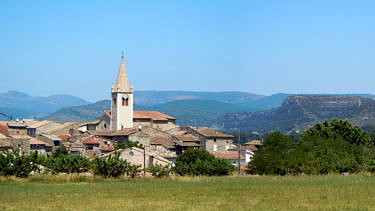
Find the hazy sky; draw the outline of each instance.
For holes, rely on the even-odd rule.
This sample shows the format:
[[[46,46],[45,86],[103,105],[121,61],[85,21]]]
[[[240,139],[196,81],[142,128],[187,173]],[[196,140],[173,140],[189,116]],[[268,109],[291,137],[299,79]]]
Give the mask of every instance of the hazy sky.
[[[292,1],[283,0],[211,1],[32,1],[17,1],[0,1],[0,94],[9,90],[23,91],[35,96],[46,96],[52,94],[71,94],[93,101],[109,98],[111,85],[115,80],[123,49],[129,77],[136,90],[182,90],[205,91],[243,91],[267,95],[280,92],[295,93],[375,93],[375,1],[352,0]]]

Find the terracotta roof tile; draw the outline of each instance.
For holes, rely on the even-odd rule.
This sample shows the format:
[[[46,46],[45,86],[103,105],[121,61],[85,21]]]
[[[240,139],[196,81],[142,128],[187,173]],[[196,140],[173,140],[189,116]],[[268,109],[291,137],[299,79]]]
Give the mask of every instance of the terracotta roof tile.
[[[238,152],[234,151],[227,151],[225,152],[214,152],[210,153],[212,154],[217,158],[222,158],[230,160],[237,160],[238,158]],[[245,157],[242,155],[240,155],[240,158],[241,160],[245,160]]]
[[[214,137],[229,138],[233,138],[233,136],[228,134],[225,134],[209,128],[207,127],[199,127],[198,129],[198,133],[199,133],[204,136],[209,137]],[[195,130],[197,129],[193,128],[191,128]]]
[[[150,145],[161,145],[167,148],[175,148],[175,145],[173,141],[172,140],[171,136],[154,136],[150,138]]]
[[[171,120],[176,120],[176,118],[170,116],[157,111],[134,111],[133,114],[133,119],[144,119],[161,120],[166,120],[164,121]]]
[[[67,134],[64,135],[60,135],[58,136],[61,140],[65,140],[69,138],[71,136]]]
[[[30,140],[30,145],[42,145],[51,146],[51,145],[47,143],[33,137],[26,135],[11,135],[11,138],[16,139],[26,139]]]
[[[177,131],[179,132],[175,133],[175,135],[181,136],[186,134],[188,132],[186,131]]]
[[[114,146],[106,145],[104,145],[100,147],[100,150],[105,151],[114,151],[115,150]]]
[[[188,146],[193,147],[200,147],[200,144],[199,144],[195,142],[176,142],[177,145],[181,146],[190,147]]]
[[[88,131],[89,134],[97,136],[119,136],[130,135],[135,133],[139,130],[136,128],[127,128],[122,130],[116,131]]]
[[[86,144],[100,144],[99,140],[98,140],[93,136],[90,137],[81,141],[81,143]]]
[[[133,111],[133,119],[144,119],[161,120],[165,120],[163,121],[171,120],[175,120],[177,119],[173,117],[162,113],[157,111]],[[102,111],[107,114],[109,116],[111,116],[111,111],[107,110]]]
[[[9,136],[8,127],[8,125],[6,124],[0,124],[0,133],[6,136]]]
[[[109,110],[105,110],[102,112],[106,113],[110,118],[111,116],[111,111]]]
[[[45,120],[44,121],[38,122],[32,125],[28,126],[28,128],[35,129],[45,125],[51,122],[52,121]]]

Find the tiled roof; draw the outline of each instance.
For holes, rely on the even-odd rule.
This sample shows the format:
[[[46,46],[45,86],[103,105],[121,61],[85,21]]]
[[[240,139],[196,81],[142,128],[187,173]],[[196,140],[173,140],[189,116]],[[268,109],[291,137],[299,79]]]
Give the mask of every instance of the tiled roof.
[[[102,112],[106,113],[110,118],[111,116],[111,111],[109,110],[105,110]]]
[[[161,145],[167,148],[175,148],[175,145],[171,138],[171,136],[154,136],[150,138],[150,145]]]
[[[134,111],[133,114],[133,119],[144,119],[161,120],[165,120],[163,121],[172,120],[176,120],[176,118],[170,116],[157,111]]]
[[[26,139],[30,140],[30,145],[42,145],[51,146],[51,145],[40,140],[30,136],[26,135],[11,135],[11,138],[16,139]]]
[[[229,160],[237,160],[238,158],[238,152],[234,151],[227,151],[225,152],[214,152],[210,153],[212,154],[217,158],[223,158]],[[240,159],[243,160],[245,160],[245,157],[242,155],[240,155]]]
[[[179,132],[175,133],[175,135],[181,136],[186,134],[188,132],[186,131],[177,131]]]
[[[26,125],[18,122],[9,122],[8,125],[8,127],[13,127],[24,128],[28,127]]]
[[[61,140],[65,140],[69,138],[71,136],[67,134],[64,135],[60,135],[58,136]]]
[[[94,121],[81,123],[79,126],[91,125],[95,125],[99,124],[99,120],[96,120]]]
[[[50,144],[46,143],[35,138],[33,138],[31,137],[30,141],[30,145],[39,145],[52,146]]]
[[[119,136],[130,135],[135,133],[139,130],[136,128],[127,128],[122,130],[116,131],[87,131],[89,134],[99,136]]]
[[[86,144],[99,144],[100,143],[99,140],[98,140],[93,136],[90,137],[81,141],[81,143]]]
[[[187,142],[200,142],[200,139],[197,137],[193,136],[189,134],[185,135],[176,135],[174,136],[182,141]]]
[[[29,126],[28,128],[35,129],[45,125],[51,122],[52,121],[47,120],[43,120],[45,121],[38,122]]]
[[[233,138],[233,136],[228,134],[225,134],[209,128],[207,127],[199,127],[198,129],[198,133],[199,133],[204,136],[207,137],[212,137],[229,138]],[[193,128],[191,128],[195,130],[197,129]]]
[[[244,146],[240,146],[240,150],[243,151],[247,150],[251,152],[254,152],[258,150],[254,145],[246,145]],[[233,147],[229,149],[235,151],[239,150],[238,149],[237,146],[233,146]]]
[[[115,150],[114,146],[106,145],[104,145],[100,147],[100,150],[105,151],[114,151]]]
[[[0,124],[0,133],[6,136],[9,136],[8,127],[8,125],[6,124]]]
[[[191,147],[198,147],[201,145],[195,142],[175,142],[176,144],[180,146]]]
[[[45,133],[51,134],[57,131],[65,128],[72,127],[76,125],[78,126],[79,124],[76,122],[66,122],[66,123],[59,125],[49,129],[50,130],[45,131]]]
[[[260,140],[252,140],[246,143],[244,144],[247,145],[262,145],[262,141]]]
[[[175,120],[177,119],[173,117],[162,113],[157,111],[133,111],[133,119],[144,119],[161,120],[165,120],[163,121],[171,120]],[[111,111],[107,110],[102,111],[107,114],[109,116],[111,116]]]
[[[60,141],[62,140],[58,137],[54,135],[44,134],[39,134],[42,136],[54,141]]]

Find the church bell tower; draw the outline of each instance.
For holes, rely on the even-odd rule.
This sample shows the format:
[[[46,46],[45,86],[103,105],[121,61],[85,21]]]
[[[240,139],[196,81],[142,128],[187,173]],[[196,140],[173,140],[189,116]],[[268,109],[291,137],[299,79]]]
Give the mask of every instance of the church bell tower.
[[[110,126],[112,131],[114,131],[133,127],[133,89],[132,84],[129,88],[129,83],[123,56],[122,56],[121,60],[120,69],[119,67],[116,83],[115,85],[112,85],[111,94],[111,121]]]

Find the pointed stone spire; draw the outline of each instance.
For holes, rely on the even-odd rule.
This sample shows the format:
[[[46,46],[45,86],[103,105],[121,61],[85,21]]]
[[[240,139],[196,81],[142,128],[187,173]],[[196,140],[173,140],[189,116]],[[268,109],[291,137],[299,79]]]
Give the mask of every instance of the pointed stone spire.
[[[124,59],[122,55],[120,67],[119,69],[117,78],[115,86],[112,91],[113,92],[130,92],[129,84],[126,69],[124,62]]]

